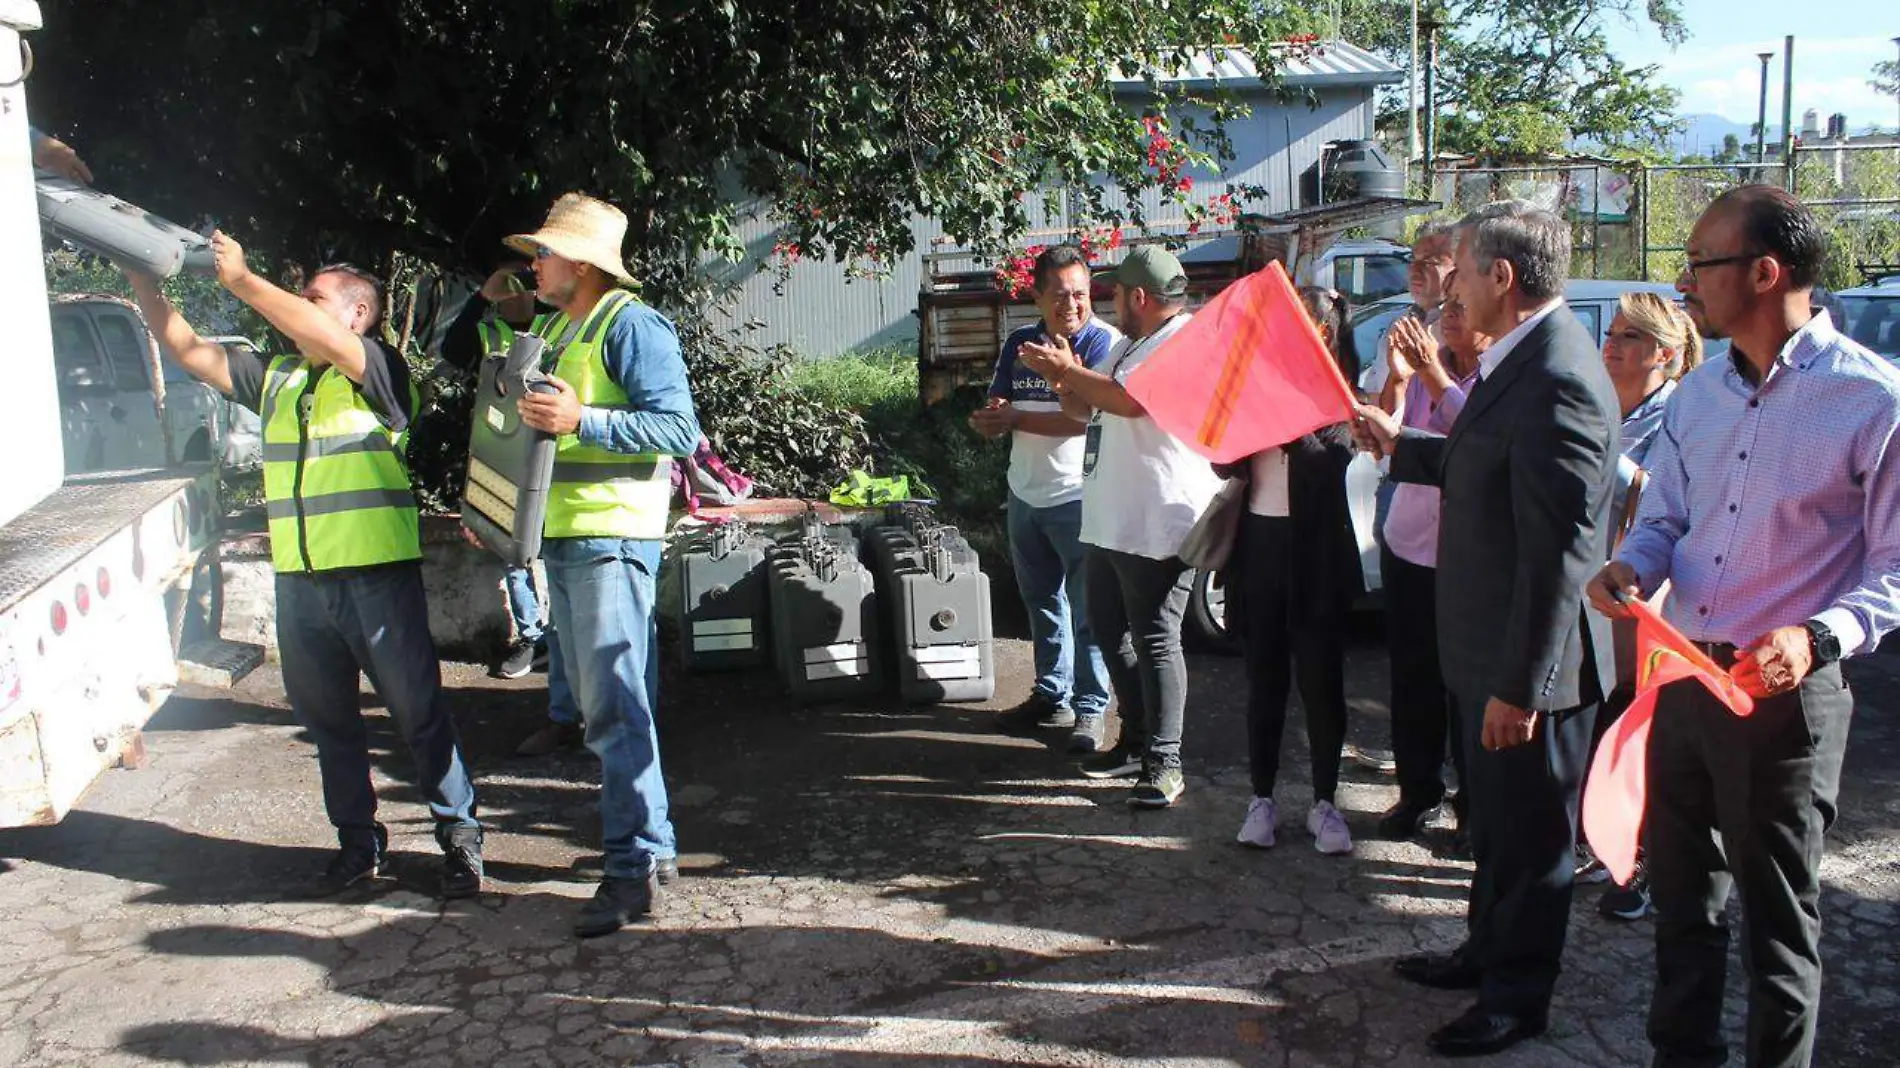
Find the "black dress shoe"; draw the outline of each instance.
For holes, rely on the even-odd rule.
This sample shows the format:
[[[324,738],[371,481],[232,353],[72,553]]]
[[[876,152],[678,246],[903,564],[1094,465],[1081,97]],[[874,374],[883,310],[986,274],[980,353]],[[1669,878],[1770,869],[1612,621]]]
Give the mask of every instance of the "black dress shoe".
[[[1403,979],[1432,988],[1447,990],[1470,990],[1479,988],[1482,981],[1482,970],[1458,954],[1425,954],[1398,958],[1394,964],[1394,969]]]
[[[1487,1010],[1480,1006],[1474,1006],[1463,1015],[1432,1034],[1427,1042],[1434,1053],[1448,1057],[1469,1057],[1491,1055],[1507,1049],[1521,1041],[1543,1034],[1547,1025],[1544,1017],[1527,1017]]]
[[[1380,815],[1376,829],[1381,838],[1396,841],[1409,839],[1418,833],[1425,822],[1439,806],[1435,803],[1427,804],[1402,799]]]

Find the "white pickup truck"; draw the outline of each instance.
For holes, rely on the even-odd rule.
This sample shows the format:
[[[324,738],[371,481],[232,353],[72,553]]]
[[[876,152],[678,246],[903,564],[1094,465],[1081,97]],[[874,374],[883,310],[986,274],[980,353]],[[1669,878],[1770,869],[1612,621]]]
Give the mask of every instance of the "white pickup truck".
[[[119,469],[68,475],[63,446],[63,409],[42,259],[25,101],[31,62],[22,35],[40,27],[40,10],[32,0],[0,0],[0,255],[0,368],[8,385],[8,417],[0,422],[0,455],[7,457],[0,483],[0,827],[57,822],[105,768],[142,761],[141,729],[179,682],[178,649],[195,606],[216,615],[217,471],[211,463],[169,465],[182,457],[152,446],[126,457]],[[162,388],[118,395],[124,420],[164,426]],[[142,345],[143,382],[164,383],[155,349]]]

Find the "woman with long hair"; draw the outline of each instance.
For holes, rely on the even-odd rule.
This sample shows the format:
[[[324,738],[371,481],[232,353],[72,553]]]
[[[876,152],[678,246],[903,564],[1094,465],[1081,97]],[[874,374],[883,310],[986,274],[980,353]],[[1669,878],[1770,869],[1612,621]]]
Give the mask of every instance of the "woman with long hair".
[[[1227,570],[1228,612],[1243,645],[1249,683],[1248,734],[1253,796],[1237,840],[1260,849],[1274,846],[1277,816],[1274,799],[1289,693],[1296,681],[1304,708],[1312,768],[1313,802],[1305,824],[1320,852],[1338,855],[1352,850],[1351,832],[1334,803],[1346,730],[1344,675],[1346,626],[1353,601],[1364,591],[1359,556],[1346,498],[1345,474],[1354,454],[1350,428],[1343,423],[1322,428],[1286,445],[1265,450],[1231,467],[1228,473],[1249,479],[1248,500]],[[1346,298],[1331,289],[1303,288],[1302,300],[1347,381],[1355,381],[1359,369]]]

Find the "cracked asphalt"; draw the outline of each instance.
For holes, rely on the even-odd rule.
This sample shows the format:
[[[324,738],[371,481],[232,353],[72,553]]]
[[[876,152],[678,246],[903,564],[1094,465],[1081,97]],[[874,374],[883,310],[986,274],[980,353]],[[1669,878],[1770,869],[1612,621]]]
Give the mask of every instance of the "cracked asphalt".
[[[181,691],[150,725],[148,768],[108,773],[61,826],[0,832],[0,1065],[487,1065],[1261,1065],[1305,1068],[1427,1064],[1424,1036],[1464,1008],[1463,996],[1412,988],[1391,973],[1392,957],[1456,944],[1468,867],[1443,855],[1442,834],[1409,844],[1374,841],[1369,824],[1397,795],[1390,776],[1349,762],[1340,798],[1360,842],[1350,858],[1319,856],[1302,830],[1308,787],[1302,730],[1289,727],[1279,848],[1262,854],[1232,843],[1248,799],[1239,661],[1194,656],[1186,753],[1190,790],[1172,811],[1131,813],[1123,785],[1078,779],[1055,747],[990,732],[991,712],[1025,694],[1030,675],[1026,642],[999,640],[1000,697],[988,707],[793,709],[764,675],[684,677],[669,663],[663,691],[663,744],[684,868],[651,924],[582,944],[567,929],[598,872],[595,765],[583,751],[531,762],[506,755],[543,713],[542,677],[501,683],[464,664],[446,669],[482,794],[491,889],[478,900],[443,906],[428,895],[436,863],[427,820],[380,710],[374,713],[378,787],[398,855],[395,879],[371,893],[320,903],[292,901],[288,892],[322,866],[333,840],[321,812],[313,750],[285,709],[275,670],[264,668],[233,692]],[[1838,822],[1824,863],[1827,982],[1818,1065],[1892,1066],[1900,1037],[1900,658],[1879,655],[1849,666],[1859,699]],[[1600,919],[1593,889],[1581,889],[1550,1033],[1489,1061],[1501,1067],[1647,1064],[1642,1022],[1651,980],[1650,925]],[[1368,633],[1352,652],[1353,742],[1384,745],[1384,653]],[[1731,1035],[1740,1035],[1739,960],[1731,980]]]

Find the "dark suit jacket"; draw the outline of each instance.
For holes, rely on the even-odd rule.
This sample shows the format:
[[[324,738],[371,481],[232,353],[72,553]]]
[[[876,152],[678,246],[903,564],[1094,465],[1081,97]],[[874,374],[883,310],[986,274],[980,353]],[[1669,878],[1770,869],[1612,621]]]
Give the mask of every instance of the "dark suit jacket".
[[[1345,487],[1346,470],[1354,455],[1351,433],[1346,423],[1327,426],[1287,444],[1289,515],[1293,530],[1291,558],[1284,561],[1257,561],[1246,558],[1243,545],[1238,544],[1225,569],[1226,612],[1230,630],[1239,635],[1244,629],[1244,614],[1240,609],[1244,586],[1237,578],[1245,568],[1259,566],[1284,567],[1288,572],[1290,622],[1296,626],[1323,619],[1344,619],[1365,589],[1357,539],[1353,529]],[[1251,477],[1251,456],[1230,465],[1215,465],[1222,477]]]
[[[1588,609],[1582,588],[1607,559],[1611,500],[1619,442],[1620,407],[1594,341],[1567,307],[1559,307],[1533,328],[1475,390],[1447,437],[1407,429],[1394,451],[1390,475],[1399,480],[1442,487],[1437,581],[1437,614],[1441,664],[1448,687],[1466,701],[1496,698],[1525,709],[1560,710],[1598,702],[1614,685],[1613,645],[1606,619]]]

